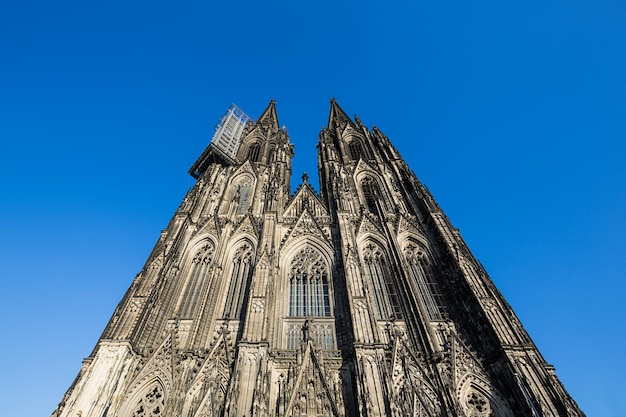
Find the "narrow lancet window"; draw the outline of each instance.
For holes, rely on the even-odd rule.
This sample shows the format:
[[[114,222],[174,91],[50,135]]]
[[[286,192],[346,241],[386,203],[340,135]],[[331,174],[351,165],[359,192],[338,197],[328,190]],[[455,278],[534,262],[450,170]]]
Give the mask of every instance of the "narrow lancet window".
[[[192,264],[184,293],[179,308],[179,318],[193,318],[202,297],[206,296],[210,284],[209,269],[214,251],[214,247],[211,243],[207,243],[199,250],[192,259]]]
[[[350,142],[349,141],[348,147],[351,159],[353,160],[357,160],[360,158],[366,159],[364,157],[363,150],[361,142],[357,139],[355,139]]]
[[[231,278],[226,300],[224,315],[225,318],[240,319],[247,300],[247,295],[252,268],[251,269],[252,255],[252,248],[248,243],[244,243],[235,253],[233,258]]]
[[[420,251],[414,244],[408,244],[405,249],[404,254],[413,278],[416,282],[420,297],[426,310],[429,320],[441,320],[445,313],[445,305],[442,299],[442,295],[436,283],[426,255]]]
[[[367,210],[374,214],[379,214],[380,212],[379,208],[382,203],[381,198],[381,194],[378,185],[374,179],[370,177],[365,177],[361,183],[361,187],[365,201],[365,203]]]
[[[273,144],[269,147],[267,157],[267,162],[268,164],[274,162],[275,155],[276,151],[276,145]]]
[[[236,214],[245,214],[248,205],[251,189],[251,185],[249,181],[246,181],[239,184],[236,189],[234,198],[237,202]]]
[[[391,272],[384,252],[376,245],[370,242],[364,248],[363,255],[366,273],[368,277],[370,295],[376,319],[381,320],[386,320],[397,319],[402,317],[398,296]]]
[[[261,148],[260,144],[256,143],[255,143],[250,146],[248,153],[248,159],[252,162],[259,162],[260,160],[260,152]]]

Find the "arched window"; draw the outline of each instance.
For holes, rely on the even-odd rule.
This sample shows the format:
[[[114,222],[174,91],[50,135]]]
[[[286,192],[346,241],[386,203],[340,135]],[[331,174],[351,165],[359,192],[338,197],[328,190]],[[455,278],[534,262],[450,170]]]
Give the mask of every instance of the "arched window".
[[[369,211],[374,214],[379,214],[379,204],[382,204],[381,198],[381,194],[377,182],[373,178],[368,176],[364,178],[361,182],[361,187],[365,200],[365,204],[368,210]]]
[[[328,287],[328,273],[325,262],[320,254],[309,247],[306,247],[297,254],[291,262],[290,271],[289,316],[299,317],[310,316],[330,316],[329,290]]]
[[[405,248],[404,254],[410,269],[413,278],[417,284],[420,296],[425,307],[430,320],[441,320],[445,312],[445,305],[443,301],[443,297],[434,279],[431,267],[428,263],[426,255],[420,252],[416,245],[409,243]]]
[[[192,265],[179,309],[179,318],[193,318],[199,304],[202,296],[207,294],[209,284],[210,285],[208,273],[214,251],[214,247],[212,243],[207,243],[199,250],[192,259]]]
[[[255,143],[250,146],[248,153],[248,159],[253,162],[259,162],[260,160],[260,155],[261,147],[259,143]]]
[[[389,320],[393,318],[401,318],[402,316],[397,293],[396,288],[393,282],[393,278],[385,255],[381,248],[371,242],[364,247],[363,256],[366,273],[369,279],[370,286],[369,290],[373,304],[376,319],[381,320]]]
[[[163,416],[163,413],[165,405],[165,398],[162,385],[158,381],[154,381],[146,391],[146,394],[141,397],[133,409],[132,417],[144,417]]]
[[[348,143],[348,148],[350,155],[351,159],[356,160],[360,158],[364,158],[363,148],[361,143],[358,139],[354,139]]]
[[[234,253],[233,260],[231,278],[225,305],[224,318],[240,319],[244,307],[247,300],[247,289],[249,286],[250,277],[252,269],[251,267],[252,257],[252,248],[249,243],[245,243]]]
[[[236,186],[236,190],[234,196],[234,198],[237,202],[236,214],[245,214],[247,208],[251,190],[251,185],[250,180],[246,178],[242,181]]]
[[[268,150],[267,161],[268,164],[274,162],[274,155],[276,151],[276,146],[277,145],[271,144]]]

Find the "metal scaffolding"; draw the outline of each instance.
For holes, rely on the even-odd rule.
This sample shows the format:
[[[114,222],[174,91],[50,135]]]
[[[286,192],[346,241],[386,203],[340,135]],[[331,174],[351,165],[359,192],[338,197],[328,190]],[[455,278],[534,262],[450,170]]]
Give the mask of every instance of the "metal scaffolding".
[[[215,133],[211,141],[211,144],[229,157],[234,158],[238,150],[241,136],[246,125],[251,118],[248,116],[239,108],[234,104],[231,105],[220,119],[215,128]]]

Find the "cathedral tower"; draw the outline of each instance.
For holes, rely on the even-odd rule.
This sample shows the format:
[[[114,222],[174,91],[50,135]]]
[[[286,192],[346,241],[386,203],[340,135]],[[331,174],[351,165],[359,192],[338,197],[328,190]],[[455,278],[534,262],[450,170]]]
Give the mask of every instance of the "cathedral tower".
[[[207,148],[189,171],[197,180],[161,235],[141,272],[137,275],[53,416],[70,417],[375,416],[583,416],[498,290],[426,188],[419,181],[384,134],[376,128],[368,129],[356,116],[353,121],[332,99],[328,123],[318,136],[319,195],[304,177],[294,194],[290,192],[291,161],[294,154],[286,129],[280,127],[273,100],[255,123],[232,110],[223,128],[237,116],[241,126],[236,136],[223,136]],[[215,143],[228,144],[223,152]]]

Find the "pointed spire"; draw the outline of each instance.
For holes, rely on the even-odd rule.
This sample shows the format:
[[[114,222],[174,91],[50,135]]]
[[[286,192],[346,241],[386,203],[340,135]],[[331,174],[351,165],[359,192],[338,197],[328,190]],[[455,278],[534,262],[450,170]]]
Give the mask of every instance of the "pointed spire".
[[[280,127],[278,121],[276,109],[276,102],[273,98],[267,107],[258,120],[257,123],[267,127],[271,128],[276,131],[280,130]]]
[[[352,121],[342,108],[339,106],[333,97],[330,101],[331,105],[328,124],[328,128],[332,129],[336,124],[343,125],[347,122],[353,125],[355,124]]]

